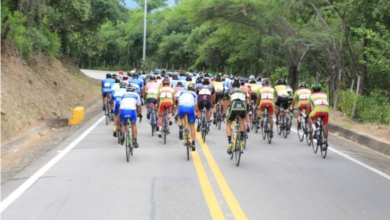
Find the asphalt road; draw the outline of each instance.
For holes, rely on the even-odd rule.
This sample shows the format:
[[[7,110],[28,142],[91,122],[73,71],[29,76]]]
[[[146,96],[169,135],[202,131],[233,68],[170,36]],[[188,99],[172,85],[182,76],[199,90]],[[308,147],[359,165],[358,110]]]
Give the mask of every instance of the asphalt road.
[[[205,144],[201,144],[196,140],[196,150],[187,162],[185,147],[178,138],[178,128],[176,124],[170,127],[171,133],[167,138],[167,144],[163,145],[163,140],[155,136],[151,137],[150,126],[145,118],[138,126],[138,141],[140,145],[131,158],[130,162],[126,162],[124,147],[117,144],[117,139],[112,136],[112,124],[106,125],[102,114],[95,117],[37,161],[2,185],[1,217],[3,220],[54,219],[300,219],[390,219],[390,158],[335,136],[330,137],[330,148],[326,159],[322,159],[319,153],[315,154],[304,142],[299,142],[296,132],[292,131],[286,139],[276,134],[270,145],[261,139],[261,134],[250,133],[245,152],[242,156],[240,166],[236,166],[226,153],[227,143],[224,123],[220,131],[213,126]]]

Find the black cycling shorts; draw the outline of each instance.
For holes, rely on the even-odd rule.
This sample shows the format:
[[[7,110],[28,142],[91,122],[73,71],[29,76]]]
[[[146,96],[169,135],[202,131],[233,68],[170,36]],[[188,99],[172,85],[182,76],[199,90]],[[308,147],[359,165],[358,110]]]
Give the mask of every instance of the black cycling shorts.
[[[230,123],[232,123],[238,115],[241,119],[244,119],[246,117],[247,113],[247,106],[245,102],[241,101],[233,101],[230,110],[229,114],[227,118],[227,122]]]
[[[276,106],[278,107],[282,106],[284,110],[287,110],[289,105],[288,102],[289,102],[289,98],[287,97],[278,97],[278,98],[275,103]]]
[[[257,94],[255,93],[251,93],[251,100],[254,101],[255,104],[257,99]]]
[[[224,97],[224,94],[222,93],[220,94],[216,94],[215,104],[216,103],[219,101],[222,101]]]
[[[206,108],[208,111],[211,107],[211,103],[207,101],[199,101],[198,104],[198,108],[199,110],[203,110],[203,108]]]

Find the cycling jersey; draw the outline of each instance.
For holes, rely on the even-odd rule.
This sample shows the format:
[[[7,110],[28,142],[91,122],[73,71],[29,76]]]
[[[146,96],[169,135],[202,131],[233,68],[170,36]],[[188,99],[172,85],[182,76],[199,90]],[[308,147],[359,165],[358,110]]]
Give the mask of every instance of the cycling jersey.
[[[198,88],[198,106],[200,110],[204,110],[203,109],[205,106],[207,110],[211,108],[212,95],[214,95],[215,91],[213,86],[211,85],[202,85],[202,86]]]
[[[142,89],[144,88],[144,81],[141,79],[131,79],[130,81],[129,79],[129,84],[132,83],[130,84],[138,85],[139,88]]]
[[[289,105],[289,95],[287,91],[287,87],[284,85],[278,85],[276,86],[275,87],[275,92],[277,97],[276,100],[275,105],[278,107],[282,106],[284,110],[287,110]]]
[[[114,90],[119,89],[120,88],[120,84],[118,83],[114,83],[111,88],[110,92],[110,96],[113,100],[114,96],[113,97],[114,94]]]
[[[126,93],[126,89],[122,88],[118,88],[120,89],[116,89],[113,91],[114,107],[114,114],[118,114],[119,113],[119,109],[120,103],[122,96]]]
[[[146,101],[147,103],[150,102],[156,103],[157,102],[158,92],[160,84],[157,82],[148,82],[145,87],[146,97]]]
[[[140,105],[141,105],[141,99],[139,95],[137,93],[133,92],[126,92],[122,97],[120,103],[120,115],[122,123],[127,121],[127,116],[130,116],[130,120],[132,124],[136,123],[137,119],[137,106]]]
[[[231,88],[227,94],[226,98],[227,100],[231,100],[231,106],[229,114],[227,118],[227,123],[232,123],[238,115],[242,120],[246,117],[247,111],[246,103],[248,95],[247,91],[244,90],[240,88]]]
[[[178,100],[179,105],[178,110],[178,115],[181,119],[182,118],[187,114],[189,124],[194,124],[196,119],[195,110],[195,106],[197,102],[197,96],[195,92],[191,91],[181,91]]]
[[[310,113],[309,117],[313,120],[314,120],[321,116],[324,116],[323,120],[323,124],[325,127],[328,123],[329,113],[329,104],[328,99],[326,94],[321,92],[317,92],[310,95],[309,94],[308,101],[308,105],[310,105],[312,110],[314,110]]]
[[[224,93],[224,86],[223,82],[214,82],[213,85],[215,89],[215,91],[217,94]]]
[[[311,91],[309,89],[305,88],[301,88],[296,91],[293,97],[296,100],[298,100],[298,104],[297,105],[300,110],[307,108],[308,100],[309,95],[310,97]]]
[[[274,107],[275,91],[272,87],[268,86],[263,86],[259,91],[259,96],[261,100],[259,104],[259,107],[261,111],[265,111],[263,110],[267,107],[265,106],[269,106],[268,111],[269,115],[272,115],[273,113]]]
[[[175,90],[172,88],[167,86],[160,88],[158,93],[159,101],[159,110],[161,114],[164,114],[165,112],[165,107],[171,108],[169,107],[173,106],[175,95]]]

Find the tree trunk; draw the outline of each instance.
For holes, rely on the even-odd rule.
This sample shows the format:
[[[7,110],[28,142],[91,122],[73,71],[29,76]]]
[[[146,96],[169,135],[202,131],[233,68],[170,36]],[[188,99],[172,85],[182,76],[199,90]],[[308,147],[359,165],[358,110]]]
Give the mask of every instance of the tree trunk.
[[[291,89],[295,90],[297,89],[298,77],[298,70],[296,65],[291,64],[289,68],[289,72],[288,79],[289,85],[293,88]]]
[[[366,64],[363,64],[362,65],[362,71],[360,80],[359,89],[359,94],[363,95],[364,88],[364,84],[366,80],[367,76],[367,68]],[[366,33],[363,37],[363,52],[364,52],[367,46],[368,46],[368,41]],[[365,63],[367,63],[367,56],[363,53],[363,59]]]

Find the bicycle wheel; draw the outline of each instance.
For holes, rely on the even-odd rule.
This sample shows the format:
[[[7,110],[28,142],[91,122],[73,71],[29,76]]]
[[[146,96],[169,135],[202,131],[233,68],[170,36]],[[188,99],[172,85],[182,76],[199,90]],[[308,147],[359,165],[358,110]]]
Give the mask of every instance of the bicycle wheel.
[[[279,135],[281,135],[282,131],[282,124],[281,123],[283,119],[283,117],[280,117],[279,124],[277,126],[277,130]]]
[[[306,141],[308,146],[310,146],[312,143],[312,133],[309,129],[309,131],[307,131],[306,135]],[[305,129],[307,130],[307,128]]]
[[[318,140],[318,136],[317,139],[317,143],[314,143],[312,131],[311,134],[311,143],[313,150],[314,153],[317,153],[318,149],[318,142],[319,144]]]
[[[190,149],[191,145],[190,147],[189,135],[188,128],[185,128],[185,139],[186,143],[187,155],[187,160],[189,160],[189,153]]]
[[[237,140],[237,142],[235,150],[236,166],[239,166],[241,154],[241,149],[240,144],[241,146],[241,140]]]
[[[204,144],[205,142],[206,136],[206,132],[205,128],[202,128],[202,138]]]
[[[219,120],[217,120],[218,130],[220,130],[221,129],[222,117],[220,113],[217,119]]]
[[[247,140],[246,135],[247,135],[246,128],[244,133],[245,135],[244,140],[243,147],[244,151],[246,148],[246,138]]]
[[[269,144],[271,144],[272,140],[271,133],[272,132],[269,122],[266,123],[268,123],[267,126],[269,129],[269,130],[266,135],[267,135],[267,139]]]
[[[259,124],[257,116],[255,119],[256,121],[255,126],[254,130],[255,128],[255,133],[258,133],[258,126]]]
[[[266,135],[266,129],[268,129],[267,123],[268,125],[268,120],[266,119],[264,119],[263,124],[263,126],[260,126],[262,137],[264,141],[266,138],[267,133]]]
[[[129,131],[125,132],[125,143],[126,157],[128,163],[130,159],[130,143],[129,143],[130,141],[128,136],[128,132]]]
[[[305,135],[304,132],[303,127],[301,122],[299,122],[297,130],[298,137],[301,143],[303,140]]]
[[[283,134],[284,138],[287,138],[288,132],[287,134],[288,130],[287,132],[288,128],[286,126],[283,130]]]
[[[327,148],[325,140],[324,142],[325,137],[325,133],[323,129],[321,129],[320,138],[320,146],[321,154],[322,158],[325,158],[327,154]]]
[[[163,127],[164,131],[163,129],[163,134],[164,138],[163,136],[164,141],[164,144],[166,144],[166,140],[167,130],[167,125],[164,125],[164,129]]]

